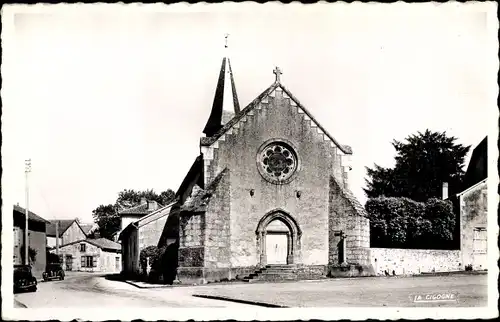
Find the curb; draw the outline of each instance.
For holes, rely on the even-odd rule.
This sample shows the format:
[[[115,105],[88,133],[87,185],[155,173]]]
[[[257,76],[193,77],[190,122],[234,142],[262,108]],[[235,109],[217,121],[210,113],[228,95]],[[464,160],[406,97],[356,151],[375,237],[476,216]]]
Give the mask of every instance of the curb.
[[[259,302],[247,300],[244,300],[232,298],[220,296],[216,296],[199,294],[193,294],[192,296],[194,297],[210,299],[217,300],[227,301],[245,304],[247,304],[265,307],[272,308],[287,308],[289,307],[285,306],[274,304],[267,303],[263,302]]]
[[[448,272],[443,272],[427,273],[423,273],[412,275],[414,277],[420,277],[439,276],[444,276],[463,275],[487,275],[489,271],[452,271]]]
[[[173,285],[169,285],[155,284],[155,286],[142,286],[138,284],[128,280],[124,280],[124,282],[131,285],[141,289],[148,289],[165,288],[171,288],[172,286]]]

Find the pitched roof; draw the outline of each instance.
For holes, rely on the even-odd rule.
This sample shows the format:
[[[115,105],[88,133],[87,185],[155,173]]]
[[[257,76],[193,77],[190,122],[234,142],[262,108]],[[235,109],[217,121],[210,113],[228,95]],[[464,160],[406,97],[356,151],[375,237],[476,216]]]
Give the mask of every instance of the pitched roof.
[[[192,196],[188,198],[182,206],[181,209],[183,211],[197,212],[201,212],[206,211],[206,208],[218,185],[229,170],[226,168],[218,174],[211,182],[211,183],[207,185],[206,189],[199,188],[198,190],[193,192]]]
[[[88,235],[92,229],[94,225],[95,224],[80,224],[80,226],[85,234]]]
[[[155,201],[147,201],[145,202],[139,204],[139,205],[124,209],[118,212],[119,215],[125,214],[146,215],[156,210],[156,209],[151,210],[150,208],[149,210],[149,202],[156,202],[157,206],[157,208],[163,206],[161,205]]]
[[[222,120],[223,108],[225,104],[230,104],[233,106],[235,113],[239,113],[240,108],[235,85],[232,71],[229,58],[223,57],[222,63],[217,84],[213,103],[211,113],[205,127],[203,131],[207,136],[211,136],[219,130],[222,126]],[[225,93],[226,82],[230,82],[229,87],[230,85],[232,97],[231,103],[226,101],[230,99],[230,97],[224,97],[230,93]],[[226,81],[226,75],[228,74],[230,79]],[[226,61],[227,63],[227,67],[228,69],[226,74]]]
[[[70,245],[86,242],[102,249],[109,250],[121,250],[121,244],[115,242],[105,238],[98,238],[94,239],[90,238],[86,238],[86,239],[79,240],[64,244],[59,247],[64,247]]]
[[[330,176],[330,179],[334,182],[337,187],[339,191],[341,196],[345,198],[345,199],[357,214],[358,215],[363,217],[368,218],[368,214],[365,209],[354,195],[351,190],[347,188],[340,185],[335,177],[336,176]]]
[[[334,144],[343,152],[347,154],[352,154],[352,150],[350,146],[341,144],[332,137],[320,124],[312,115],[293,95],[293,94],[280,83],[279,82],[275,82],[265,90],[255,99],[244,108],[241,112],[236,114],[234,118],[221,127],[219,131],[210,136],[204,137],[201,138],[200,143],[203,146],[209,146],[215,142],[224,134],[238,122],[242,118],[255,108],[265,97],[269,95],[275,90],[279,87],[295,102],[298,107],[302,109],[307,116],[316,124],[319,129],[323,131]]]
[[[464,178],[464,182],[462,190],[466,190],[471,187],[487,178],[487,162],[488,164],[487,155],[487,135],[474,149],[471,156]]]
[[[86,239],[87,242],[103,249],[120,250],[121,250],[121,244],[115,242],[111,240],[104,238],[99,238],[95,239]]]
[[[60,237],[76,220],[77,219],[66,219],[64,220],[50,220],[48,225],[47,226],[47,236],[56,236],[56,223],[58,223],[58,233]]]
[[[31,211],[29,211],[28,214],[28,219],[34,221],[48,223],[50,222],[39,216]],[[26,210],[23,208],[17,205],[14,205],[13,209],[14,215],[19,214],[17,215],[22,215],[24,219],[24,217]]]
[[[203,171],[203,159],[202,155],[199,155],[195,160],[192,165],[182,182],[176,193],[176,197],[181,197],[193,182],[194,181],[200,186],[203,188],[203,180],[199,179],[202,178],[201,174]]]

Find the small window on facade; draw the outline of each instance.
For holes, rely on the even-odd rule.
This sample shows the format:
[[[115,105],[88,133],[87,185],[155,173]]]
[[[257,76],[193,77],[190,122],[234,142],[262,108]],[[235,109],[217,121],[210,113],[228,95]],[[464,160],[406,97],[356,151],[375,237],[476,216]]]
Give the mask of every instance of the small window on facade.
[[[82,243],[81,245],[80,243],[80,250],[81,252],[85,252],[86,250],[86,244]]]
[[[474,227],[473,238],[473,252],[476,253],[486,253],[487,251],[487,232],[486,228],[480,228],[476,227],[475,229]]]
[[[81,259],[81,267],[85,268],[89,268],[96,267],[97,265],[97,257],[95,256],[82,256]]]

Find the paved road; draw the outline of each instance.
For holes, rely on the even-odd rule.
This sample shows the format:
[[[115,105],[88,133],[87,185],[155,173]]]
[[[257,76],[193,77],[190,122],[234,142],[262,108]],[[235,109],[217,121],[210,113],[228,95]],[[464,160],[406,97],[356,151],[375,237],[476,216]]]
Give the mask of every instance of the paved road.
[[[108,280],[101,276],[84,273],[72,273],[63,281],[41,282],[36,293],[15,294],[15,300],[29,308],[71,308],[92,307],[121,308],[208,307],[220,308],[229,307],[257,307],[233,302],[195,297],[192,294],[205,295],[278,305],[288,307],[357,307],[361,306],[382,307],[427,307],[432,306],[475,307],[487,305],[487,275],[434,276],[426,277],[390,278],[376,277],[372,278],[332,279],[320,281],[303,281],[287,283],[247,284],[211,284],[202,286],[141,289],[123,282]],[[411,294],[442,292],[458,292],[459,302],[447,303],[414,303],[410,299]]]
[[[225,285],[217,284],[193,288],[193,293],[207,295],[251,301],[256,301],[289,307],[433,307],[437,306],[458,307],[476,307],[487,306],[487,275],[464,275],[449,276],[389,277],[343,278],[318,281],[303,281],[287,283],[266,283]],[[458,302],[423,302],[416,303],[409,296],[420,294],[436,293],[453,292],[458,294]]]
[[[175,288],[140,289],[122,282],[108,280],[101,276],[89,273],[69,273],[63,281],[39,282],[37,292],[31,293],[20,293],[15,295],[16,307],[24,305],[29,308],[63,308],[102,307],[111,308],[124,307],[129,308],[180,307],[210,307],[214,308],[233,307],[248,307],[247,305],[231,302],[192,297],[190,288],[179,287]]]

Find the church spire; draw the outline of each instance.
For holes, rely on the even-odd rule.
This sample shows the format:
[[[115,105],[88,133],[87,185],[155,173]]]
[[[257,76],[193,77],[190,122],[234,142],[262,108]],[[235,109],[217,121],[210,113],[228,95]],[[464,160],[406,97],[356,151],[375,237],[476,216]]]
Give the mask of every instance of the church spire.
[[[240,108],[237,94],[229,57],[228,34],[225,35],[224,55],[216,89],[211,113],[203,132],[208,137],[212,136],[223,126],[226,121],[236,114],[240,112]]]

